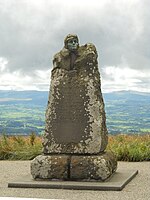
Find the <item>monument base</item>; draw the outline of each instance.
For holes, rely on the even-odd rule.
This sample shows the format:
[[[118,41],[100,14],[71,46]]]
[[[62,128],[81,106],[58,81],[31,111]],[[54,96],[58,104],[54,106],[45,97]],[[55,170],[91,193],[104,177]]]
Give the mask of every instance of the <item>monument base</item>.
[[[21,177],[19,179],[8,183],[8,187],[15,188],[37,188],[44,189],[42,188],[49,189],[64,189],[87,190],[93,190],[112,191],[120,191],[135,177],[138,173],[138,171],[134,169],[135,170],[129,170],[121,169],[121,168],[117,170],[111,178],[110,180],[104,182],[94,181],[71,181],[51,180],[46,180],[42,179],[42,181],[37,179],[35,180],[30,177],[32,176],[28,174],[28,175]]]
[[[104,181],[111,177],[114,172],[116,171],[117,167],[117,161],[115,157],[112,153],[108,152],[105,152],[100,154],[94,155],[68,155],[64,154],[48,155],[40,155],[35,158],[31,163],[31,173],[34,179],[49,179],[54,180],[52,179],[65,180],[73,180],[77,181],[81,180],[90,181],[95,180],[100,181]]]

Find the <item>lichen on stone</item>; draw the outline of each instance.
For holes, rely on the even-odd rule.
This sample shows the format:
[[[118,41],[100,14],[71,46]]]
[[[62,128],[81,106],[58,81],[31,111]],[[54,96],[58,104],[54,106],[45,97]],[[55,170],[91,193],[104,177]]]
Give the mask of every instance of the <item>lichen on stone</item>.
[[[105,114],[103,100],[100,88],[100,77],[98,69],[97,54],[96,48],[93,44],[89,43],[79,47],[76,53],[76,58],[74,62],[74,69],[70,69],[70,53],[68,49],[64,48],[58,53],[54,56],[53,63],[54,66],[52,70],[51,77],[51,81],[49,99],[47,107],[46,116],[46,127],[45,129],[47,133],[44,135],[45,139],[44,143],[44,153],[98,153],[105,150],[107,143],[107,130],[105,120]],[[79,135],[77,140],[75,135]]]

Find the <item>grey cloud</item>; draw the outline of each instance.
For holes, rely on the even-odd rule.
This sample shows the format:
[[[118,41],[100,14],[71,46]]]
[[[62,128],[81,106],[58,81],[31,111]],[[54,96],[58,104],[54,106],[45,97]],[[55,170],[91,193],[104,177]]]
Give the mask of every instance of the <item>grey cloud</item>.
[[[52,56],[63,47],[63,38],[69,33],[75,33],[79,35],[81,45],[87,42],[91,42],[96,45],[99,55],[100,64],[102,67],[111,65],[112,66],[121,66],[122,61],[122,57],[125,59],[129,67],[137,69],[147,69],[150,65],[150,51],[148,46],[150,42],[149,31],[150,33],[150,28],[148,27],[150,16],[147,5],[147,1],[141,1],[140,5],[136,4],[130,7],[124,5],[124,3],[118,3],[124,1],[108,1],[102,9],[99,5],[99,1],[97,1],[97,5],[86,8],[86,4],[84,7],[73,4],[70,3],[68,7],[67,6],[54,1],[41,1],[44,5],[43,9],[35,6],[34,0],[19,1],[15,0],[7,1],[0,0],[0,56],[5,57],[10,61],[8,65],[10,72],[19,69],[26,73],[32,74],[35,69],[48,69],[52,64]]]

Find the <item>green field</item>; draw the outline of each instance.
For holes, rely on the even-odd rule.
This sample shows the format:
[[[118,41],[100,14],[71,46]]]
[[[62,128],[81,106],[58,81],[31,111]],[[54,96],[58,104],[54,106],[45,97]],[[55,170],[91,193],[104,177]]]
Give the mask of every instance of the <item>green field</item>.
[[[38,134],[42,134],[42,133],[44,129],[45,112],[44,109],[46,109],[42,106],[27,105],[19,104],[20,105],[15,104],[13,105],[0,105],[0,111],[1,115],[0,120],[0,129],[1,133],[16,135],[27,135],[31,133],[33,131],[37,133]]]
[[[18,92],[14,91],[12,92],[4,91],[0,91],[0,134],[4,133],[10,135],[27,135],[34,131],[37,134],[42,134],[44,130],[45,124],[45,113],[47,102],[48,96],[48,92],[36,91],[24,91]],[[128,92],[121,92],[119,93],[113,93],[103,94],[104,98],[106,115],[107,125],[108,130],[110,134],[116,134],[120,133],[131,134],[141,134],[150,133],[150,94],[136,94]]]

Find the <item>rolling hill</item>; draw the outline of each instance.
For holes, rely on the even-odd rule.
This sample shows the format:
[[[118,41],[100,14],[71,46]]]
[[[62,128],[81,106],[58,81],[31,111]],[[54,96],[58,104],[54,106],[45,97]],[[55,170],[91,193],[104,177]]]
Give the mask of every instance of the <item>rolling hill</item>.
[[[33,131],[39,134],[43,133],[44,129],[45,113],[48,97],[48,91],[0,91],[0,134],[4,133],[10,135],[28,135]],[[129,134],[137,134],[150,133],[150,93],[144,93],[129,91],[118,91],[120,92],[105,93],[103,94],[105,105],[107,124],[108,130],[110,134],[124,133]]]

